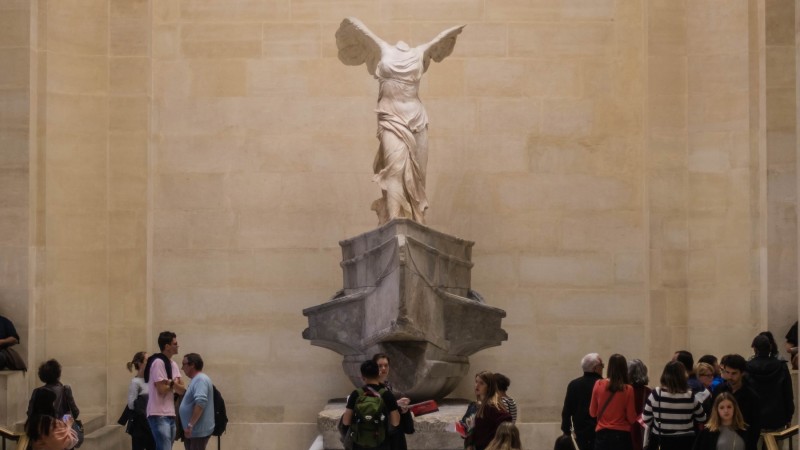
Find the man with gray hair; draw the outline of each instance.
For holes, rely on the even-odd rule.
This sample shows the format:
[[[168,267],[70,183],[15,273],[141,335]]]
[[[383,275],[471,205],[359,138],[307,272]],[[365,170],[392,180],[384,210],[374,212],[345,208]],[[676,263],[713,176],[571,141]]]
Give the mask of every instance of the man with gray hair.
[[[203,372],[204,364],[202,357],[196,353],[189,353],[184,356],[182,363],[182,368],[187,377],[191,379],[180,405],[179,412],[184,431],[184,444],[185,450],[205,450],[210,437],[215,427],[213,385],[211,379]]]
[[[589,353],[582,358],[581,365],[584,375],[573,380],[568,385],[563,407],[561,429],[564,434],[570,434],[570,428],[574,426],[577,442],[581,450],[594,450],[596,420],[588,414],[594,385],[602,376],[604,365],[598,353]]]

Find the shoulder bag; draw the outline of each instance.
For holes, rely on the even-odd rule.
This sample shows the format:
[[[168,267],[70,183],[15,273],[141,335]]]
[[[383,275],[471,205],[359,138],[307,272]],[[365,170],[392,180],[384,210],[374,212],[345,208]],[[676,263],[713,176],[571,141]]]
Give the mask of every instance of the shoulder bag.
[[[71,415],[73,416],[73,421],[72,428],[78,439],[78,443],[72,448],[79,448],[84,441],[85,434],[84,433],[84,427],[80,419],[75,418],[75,414],[73,410],[71,405],[74,405],[74,400],[70,385],[63,385],[64,393],[64,399],[66,402]]]

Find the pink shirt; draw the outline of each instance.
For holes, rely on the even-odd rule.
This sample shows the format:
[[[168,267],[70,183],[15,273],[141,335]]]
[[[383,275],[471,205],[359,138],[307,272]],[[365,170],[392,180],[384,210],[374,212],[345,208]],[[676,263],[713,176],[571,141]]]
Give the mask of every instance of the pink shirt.
[[[175,416],[174,394],[172,390],[162,395],[158,393],[155,383],[165,380],[170,380],[167,376],[164,364],[161,359],[155,359],[152,364],[150,369],[149,380],[147,384],[148,390],[148,401],[146,411],[147,416]],[[174,361],[170,361],[171,363],[173,379],[180,379],[180,369]]]

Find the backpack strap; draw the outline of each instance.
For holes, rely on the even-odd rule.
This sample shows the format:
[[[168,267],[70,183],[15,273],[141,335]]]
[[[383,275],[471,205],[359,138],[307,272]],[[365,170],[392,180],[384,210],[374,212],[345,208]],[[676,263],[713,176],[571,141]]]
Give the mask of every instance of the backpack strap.
[[[374,388],[367,386],[366,389],[374,395],[374,396],[383,398],[382,397],[382,394],[387,391],[386,390],[385,388],[382,388],[378,391],[377,392]],[[363,390],[364,389],[360,390],[363,391]]]
[[[151,367],[153,363],[157,359],[161,359],[164,363],[165,367],[165,371],[167,375],[168,379],[172,379],[172,371],[171,360],[162,353],[156,353],[148,357],[144,373],[144,378],[145,382],[149,382],[150,372]]]

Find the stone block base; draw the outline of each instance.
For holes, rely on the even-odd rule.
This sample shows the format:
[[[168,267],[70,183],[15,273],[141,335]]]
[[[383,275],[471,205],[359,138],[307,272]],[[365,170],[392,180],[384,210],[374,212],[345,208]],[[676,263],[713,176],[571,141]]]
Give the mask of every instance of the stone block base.
[[[4,370],[0,372],[0,425],[13,429],[16,423],[25,420],[28,399],[27,395],[28,391],[24,373],[20,371],[10,371]]]

